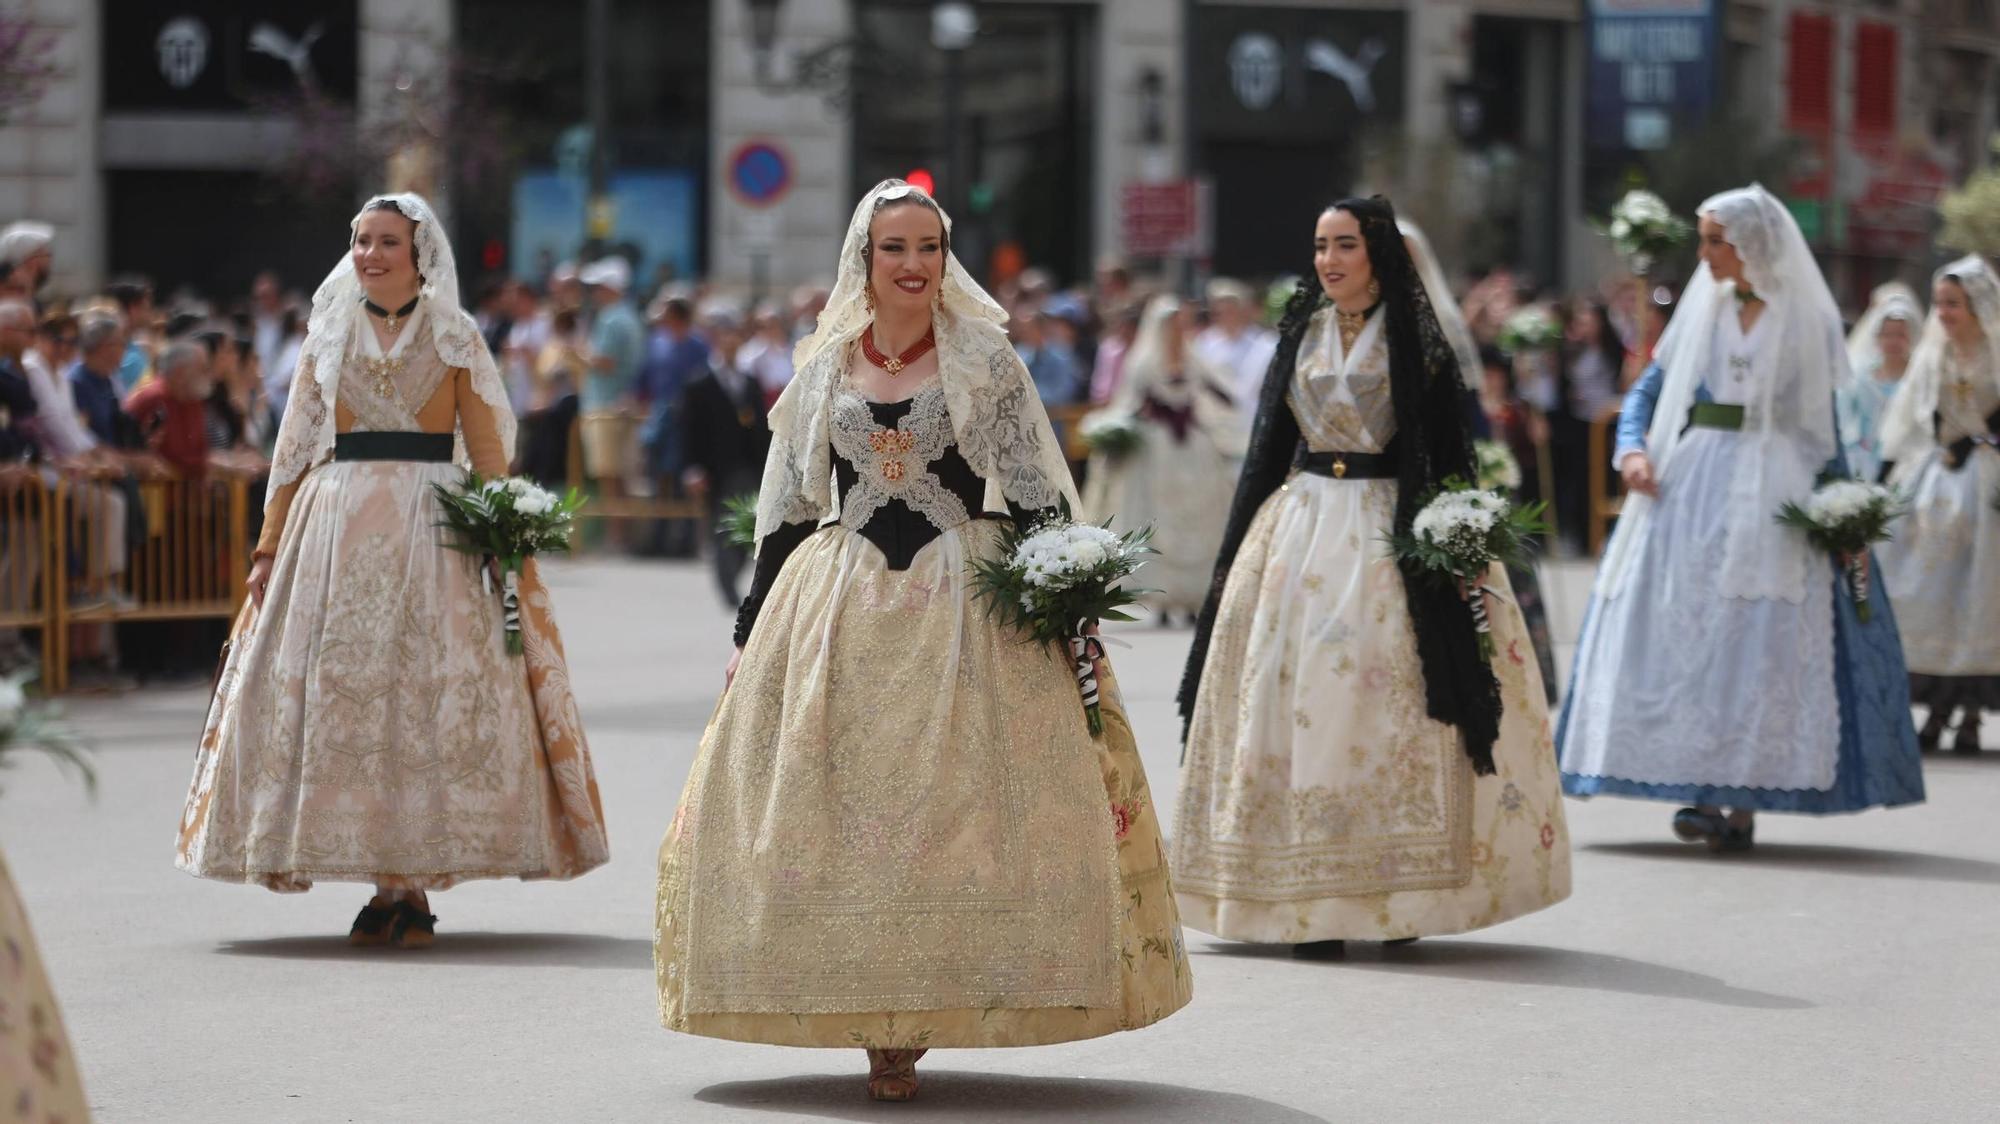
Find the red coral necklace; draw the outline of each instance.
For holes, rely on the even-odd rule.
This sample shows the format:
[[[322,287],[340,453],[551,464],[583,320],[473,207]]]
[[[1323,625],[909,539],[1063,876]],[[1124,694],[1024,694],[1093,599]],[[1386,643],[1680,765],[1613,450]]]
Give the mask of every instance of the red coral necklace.
[[[899,355],[893,357],[885,355],[874,343],[874,325],[871,321],[870,327],[861,335],[861,346],[866,359],[893,377],[898,376],[903,369],[935,347],[935,327],[927,331],[923,337]]]

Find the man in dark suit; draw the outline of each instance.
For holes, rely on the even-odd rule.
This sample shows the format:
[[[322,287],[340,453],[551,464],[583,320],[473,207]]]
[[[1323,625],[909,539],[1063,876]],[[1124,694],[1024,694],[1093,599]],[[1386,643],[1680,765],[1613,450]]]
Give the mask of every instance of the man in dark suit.
[[[740,317],[731,310],[708,315],[704,322],[710,348],[708,370],[684,386],[679,414],[682,444],[683,486],[706,503],[712,526],[719,528],[727,499],[758,491],[770,438],[762,389],[752,373],[738,368],[738,356],[746,334]],[[734,609],[740,601],[738,579],[750,553],[718,533],[714,553],[715,575],[727,608]]]

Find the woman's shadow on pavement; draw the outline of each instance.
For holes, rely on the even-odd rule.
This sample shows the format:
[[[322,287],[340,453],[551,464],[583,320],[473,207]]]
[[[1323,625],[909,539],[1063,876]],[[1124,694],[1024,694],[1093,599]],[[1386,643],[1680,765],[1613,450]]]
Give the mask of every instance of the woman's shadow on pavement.
[[[1383,949],[1371,942],[1350,942],[1346,956],[1323,963],[1325,967],[1389,973],[1406,976],[1432,976],[1486,982],[1561,987],[1690,1000],[1728,1007],[1774,1010],[1809,1009],[1817,1005],[1803,999],[1734,986],[1721,979],[1701,973],[1631,958],[1581,950],[1444,938],[1426,940],[1401,948]],[[1261,958],[1290,957],[1289,946],[1217,943],[1190,948],[1190,953]],[[1301,966],[1319,966],[1319,962],[1300,961]]]
[[[892,1113],[897,1121],[1024,1121],[1087,1120],[1095,1124],[1160,1124],[1166,1122],[1253,1124],[1330,1124],[1325,1118],[1247,1095],[1142,1081],[1033,1077],[919,1067],[921,1089],[914,1103],[879,1105],[865,1099],[863,1071],[719,1083],[695,1093],[698,1102],[746,1110],[854,1121],[878,1121]]]
[[[350,946],[343,937],[311,936],[227,941],[214,948],[223,955],[296,960],[346,961],[387,959],[406,964],[436,963],[485,966],[519,965],[652,970],[652,940],[573,933],[456,932],[440,936],[431,948],[410,951]]]

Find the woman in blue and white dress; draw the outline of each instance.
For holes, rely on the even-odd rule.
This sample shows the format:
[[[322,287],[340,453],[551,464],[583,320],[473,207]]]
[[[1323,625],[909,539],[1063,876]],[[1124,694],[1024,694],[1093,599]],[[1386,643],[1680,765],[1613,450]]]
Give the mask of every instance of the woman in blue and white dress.
[[[1755,811],[1831,813],[1918,802],[1923,788],[1894,613],[1878,594],[1871,621],[1861,622],[1835,562],[1774,518],[1783,502],[1804,500],[1824,466],[1840,462],[1832,391],[1847,375],[1837,308],[1793,218],[1778,199],[1754,185],[1713,197],[1699,208],[1702,267],[1688,287],[1647,372],[1626,398],[1615,459],[1631,494],[1600,569],[1557,734],[1565,791],[1575,796],[1612,795],[1676,802],[1675,834],[1722,852],[1752,847]]]
[[[1992,506],[2000,487],[2000,282],[1982,258],[1972,255],[1946,265],[1934,278],[1933,308],[1903,384],[1892,401],[1882,427],[1889,482],[1908,497],[1911,512],[1893,527],[1895,539],[1880,550],[1886,583],[1906,625],[1905,644],[1913,698],[1930,709],[1918,742],[1923,749],[1935,749],[1954,712],[1964,710],[1952,747],[1957,753],[1979,753],[1982,708],[2000,707],[2000,513]]]
[[[1859,479],[1871,481],[1879,479],[1883,465],[1881,437],[1886,410],[1907,372],[1924,313],[1915,290],[1898,280],[1876,287],[1867,310],[1849,334],[1847,348],[1852,377],[1836,390],[1836,407],[1840,435],[1850,474]]]

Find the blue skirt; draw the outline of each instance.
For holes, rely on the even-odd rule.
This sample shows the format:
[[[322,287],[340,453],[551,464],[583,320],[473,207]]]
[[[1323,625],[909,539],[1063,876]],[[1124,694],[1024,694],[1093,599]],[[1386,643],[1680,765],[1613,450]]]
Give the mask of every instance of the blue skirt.
[[[1831,814],[1918,803],[1924,799],[1921,760],[1911,716],[1908,677],[1893,608],[1871,556],[1871,620],[1861,622],[1838,567],[1829,559],[1833,588],[1835,691],[1840,712],[1840,731],[1834,784],[1828,789],[1770,789],[1638,782],[1617,777],[1562,773],[1563,791],[1573,796],[1611,795],[1676,803],[1811,814]],[[1556,746],[1563,746],[1576,691],[1574,679],[1557,723]],[[1598,604],[1594,595],[1585,620],[1585,633]]]

